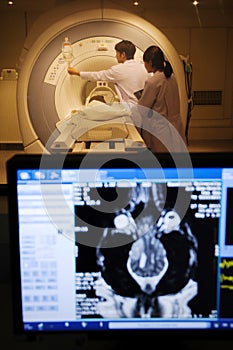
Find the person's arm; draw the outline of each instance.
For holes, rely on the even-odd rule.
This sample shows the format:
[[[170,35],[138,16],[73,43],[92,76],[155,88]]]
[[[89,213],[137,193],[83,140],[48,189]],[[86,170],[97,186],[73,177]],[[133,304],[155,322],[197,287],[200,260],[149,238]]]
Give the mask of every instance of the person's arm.
[[[67,69],[69,74],[71,75],[75,75],[80,76],[80,71],[79,71],[73,67],[70,67],[69,65],[68,69]]]
[[[83,79],[91,81],[106,81],[114,83],[119,80],[122,76],[122,64],[118,64],[106,70],[88,72],[78,71],[76,68],[72,67],[68,67],[68,73],[71,75],[75,75],[79,76]]]
[[[146,82],[142,93],[141,96],[138,101],[138,105],[148,108],[152,108],[156,99],[158,91],[157,92],[157,88],[154,82],[152,82],[149,78],[147,82]]]

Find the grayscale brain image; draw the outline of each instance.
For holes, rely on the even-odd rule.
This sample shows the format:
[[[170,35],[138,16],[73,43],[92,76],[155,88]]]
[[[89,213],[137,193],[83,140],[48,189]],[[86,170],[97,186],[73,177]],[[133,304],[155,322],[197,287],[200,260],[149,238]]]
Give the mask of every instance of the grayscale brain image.
[[[213,287],[216,283],[217,258],[215,253],[216,233],[219,217],[219,199],[215,196],[205,196],[206,184],[180,184],[169,186],[169,183],[153,183],[147,187],[138,182],[136,186],[111,187],[106,186],[98,189],[82,188],[79,193],[75,208],[76,243],[77,247],[76,270],[76,277],[77,317],[130,318],[184,318],[211,317],[217,312],[216,293]],[[182,202],[189,203],[184,213],[177,201],[178,191]],[[218,183],[214,183],[214,187],[218,187]],[[218,188],[212,188],[213,193]]]

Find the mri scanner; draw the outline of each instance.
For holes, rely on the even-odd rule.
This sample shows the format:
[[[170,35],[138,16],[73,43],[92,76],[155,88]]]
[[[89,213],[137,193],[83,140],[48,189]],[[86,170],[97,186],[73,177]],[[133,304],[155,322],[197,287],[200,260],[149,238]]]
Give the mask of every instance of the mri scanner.
[[[32,30],[25,42],[24,49],[20,58],[19,69],[19,75],[17,87],[17,105],[20,129],[22,136],[25,152],[32,153],[51,152],[51,146],[61,134],[56,125],[82,106],[96,87],[96,83],[86,81],[76,76],[70,76],[67,72],[67,64],[62,51],[62,44],[65,38],[69,38],[72,48],[73,59],[71,65],[82,71],[94,71],[108,68],[116,63],[114,45],[124,39],[131,40],[137,47],[135,59],[141,62],[144,49],[153,44],[160,46],[167,58],[171,63],[178,82],[181,104],[181,116],[185,127],[188,105],[183,64],[179,55],[166,36],[154,26],[140,17],[121,10],[107,9],[80,10],[70,4],[66,8],[50,17],[48,25],[38,34],[38,28],[45,25],[43,17]],[[109,90],[114,91],[114,86],[108,85]]]

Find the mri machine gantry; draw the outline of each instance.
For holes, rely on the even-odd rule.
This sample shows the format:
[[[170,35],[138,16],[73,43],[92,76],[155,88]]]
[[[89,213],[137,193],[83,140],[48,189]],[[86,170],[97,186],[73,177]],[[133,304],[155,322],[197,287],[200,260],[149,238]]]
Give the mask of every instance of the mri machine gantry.
[[[184,70],[182,61],[176,50],[166,36],[154,26],[140,17],[124,11],[112,9],[77,10],[70,5],[66,14],[63,9],[60,14],[61,19],[59,19],[59,12],[54,16],[57,20],[51,23],[38,37],[37,33],[39,25],[45,24],[42,18],[26,40],[20,61],[19,76],[17,87],[17,105],[20,128],[25,151],[29,153],[40,153],[48,151],[50,145],[59,134],[56,128],[56,124],[65,118],[74,110],[85,104],[85,100],[96,86],[78,77],[71,77],[67,72],[67,64],[62,55],[62,44],[67,36],[72,44],[73,58],[72,65],[83,71],[94,71],[108,68],[116,63],[114,45],[124,39],[131,40],[137,47],[135,59],[141,61],[143,53],[149,45],[158,45],[162,49],[166,57],[170,61],[177,79],[180,95],[182,120],[185,127],[188,106]]]

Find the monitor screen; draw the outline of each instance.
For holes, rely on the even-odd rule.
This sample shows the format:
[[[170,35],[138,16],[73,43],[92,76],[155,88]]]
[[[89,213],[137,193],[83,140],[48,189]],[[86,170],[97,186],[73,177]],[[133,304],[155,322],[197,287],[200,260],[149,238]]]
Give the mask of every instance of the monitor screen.
[[[172,159],[166,155],[150,155],[142,153],[128,155],[120,154],[106,155],[102,154],[72,155],[16,155],[7,162],[9,202],[10,247],[11,253],[14,331],[23,334],[65,332],[87,332],[96,334],[142,332],[199,332],[211,334],[223,332],[227,334],[233,333],[233,211],[233,159],[231,154],[202,154],[178,155]]]

